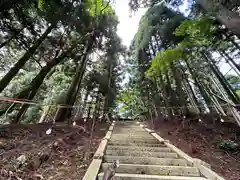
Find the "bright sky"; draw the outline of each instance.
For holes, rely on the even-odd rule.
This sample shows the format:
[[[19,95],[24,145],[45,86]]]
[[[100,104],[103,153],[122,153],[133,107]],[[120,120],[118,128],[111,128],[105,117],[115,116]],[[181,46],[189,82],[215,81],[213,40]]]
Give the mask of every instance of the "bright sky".
[[[128,5],[129,0],[116,0],[114,4],[113,5],[117,14],[119,18],[119,22],[120,22],[118,26],[118,35],[122,38],[123,42],[124,45],[129,46],[134,36],[137,31],[139,22],[142,16],[143,16],[147,9],[145,8],[141,8],[136,12],[130,12],[130,9]],[[187,8],[188,4],[187,0],[185,0],[183,4],[180,8],[183,11]]]
[[[122,39],[124,45],[129,46],[134,36],[137,31],[139,22],[142,16],[146,11],[146,9],[139,9],[136,13],[130,12],[130,9],[128,5],[129,0],[116,0],[114,4],[115,10],[119,18],[120,24],[119,22],[118,29],[118,34]]]

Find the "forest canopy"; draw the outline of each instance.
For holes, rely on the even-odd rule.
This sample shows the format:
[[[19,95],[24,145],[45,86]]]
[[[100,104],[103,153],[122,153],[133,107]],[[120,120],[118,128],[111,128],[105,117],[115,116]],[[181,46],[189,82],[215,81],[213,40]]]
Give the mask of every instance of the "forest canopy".
[[[12,0],[10,1],[1,1],[0,23],[1,29],[0,53],[1,57],[1,70],[0,91],[3,102],[1,105],[0,112],[2,123],[37,122],[49,121],[63,122],[67,120],[70,121],[76,117],[80,118],[84,116],[93,117],[102,117],[112,112],[115,106],[116,95],[119,89],[120,76],[122,68],[118,58],[124,53],[125,47],[121,44],[121,40],[117,33],[118,18],[110,2],[105,0],[97,1],[93,0],[75,1],[56,1],[52,0],[48,1],[41,0],[37,1],[20,1]]]
[[[193,113],[196,117],[201,117],[208,113],[214,120],[228,120],[239,123],[238,105],[240,101],[238,90],[233,88],[232,84],[237,84],[238,80],[230,75],[239,77],[240,69],[238,61],[240,48],[239,43],[240,29],[239,2],[235,0],[227,1],[197,0],[193,1],[171,0],[129,0],[129,7],[133,12],[144,6],[147,10],[140,20],[138,29],[128,49],[122,45],[121,39],[117,33],[118,18],[113,8],[114,2],[103,0],[64,1],[26,0],[19,1],[13,0],[0,2],[1,39],[0,43],[1,67],[0,91],[2,99],[0,114],[2,123],[37,122],[49,121],[65,122],[84,117],[99,118],[121,116],[144,119],[162,116],[170,120],[178,116],[183,117]],[[223,73],[220,66],[221,61],[231,67],[231,72],[227,74]],[[122,80],[124,76],[129,77],[127,84],[123,85]],[[185,12],[180,8],[185,3]]]
[[[142,7],[149,8],[141,18],[138,29],[132,41],[127,59],[127,63],[132,65],[133,69],[129,69],[129,81],[126,85],[125,89],[120,93],[119,98],[122,112],[126,112],[125,116],[144,119],[164,117],[166,119],[173,119],[177,117],[186,117],[194,115],[197,118],[203,118],[208,114],[214,123],[216,120],[237,122],[240,125],[238,110],[239,110],[239,95],[232,85],[237,82],[239,76],[240,68],[238,63],[240,47],[238,42],[240,33],[239,24],[240,20],[239,11],[240,3],[237,1],[212,1],[198,0],[192,1],[170,0],[163,1],[155,0],[130,0],[129,5],[132,10],[135,11]],[[231,67],[230,74],[224,74],[220,66],[221,61]],[[185,3],[186,10],[181,10],[179,7]]]

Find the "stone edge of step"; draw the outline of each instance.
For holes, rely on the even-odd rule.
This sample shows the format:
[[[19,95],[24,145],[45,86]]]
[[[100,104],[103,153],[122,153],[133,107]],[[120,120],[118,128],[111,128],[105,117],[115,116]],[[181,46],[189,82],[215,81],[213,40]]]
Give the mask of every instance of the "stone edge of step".
[[[195,177],[179,176],[161,176],[155,175],[139,174],[130,174],[120,173],[116,173],[115,176],[119,178],[123,177],[132,178],[134,179],[132,180],[142,179],[147,180],[145,179],[154,180],[206,180],[206,178],[200,177]],[[100,179],[103,177],[103,173],[99,173],[98,176],[99,180]]]
[[[95,180],[98,176],[99,170],[100,170],[103,159],[104,152],[107,146],[107,144],[109,140],[111,137],[112,132],[115,125],[115,121],[113,121],[106,134],[102,141],[100,143],[97,150],[94,155],[93,159],[86,172],[82,180]]]

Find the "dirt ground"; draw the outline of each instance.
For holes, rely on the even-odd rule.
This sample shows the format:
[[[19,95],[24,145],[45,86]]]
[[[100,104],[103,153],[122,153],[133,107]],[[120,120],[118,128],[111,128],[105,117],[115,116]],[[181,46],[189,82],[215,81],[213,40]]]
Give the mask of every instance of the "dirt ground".
[[[236,125],[224,123],[217,123],[216,125],[206,124],[202,122],[195,122],[184,126],[178,121],[172,121],[154,120],[154,128],[159,135],[165,139],[170,140],[170,142],[179,148],[192,157],[198,158],[203,160],[211,165],[212,169],[227,180],[240,180],[240,148],[233,152],[227,152],[219,149],[219,144],[224,140],[232,140],[240,145],[240,128],[236,127]],[[152,122],[148,122],[148,126],[152,127]]]
[[[74,126],[60,125],[43,124],[31,125],[10,125],[0,128],[0,180],[75,180],[83,179],[82,178],[101,140],[104,136],[109,126],[108,124],[103,123],[96,125],[93,135],[91,151],[89,151],[90,133],[87,127],[83,128],[78,125]],[[47,135],[46,132],[51,126],[53,127],[51,134]]]

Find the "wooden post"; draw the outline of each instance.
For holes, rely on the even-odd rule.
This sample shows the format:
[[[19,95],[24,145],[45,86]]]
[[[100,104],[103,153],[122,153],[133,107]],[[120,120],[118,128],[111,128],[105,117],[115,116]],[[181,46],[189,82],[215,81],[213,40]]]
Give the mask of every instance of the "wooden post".
[[[38,123],[41,123],[45,121],[45,119],[47,116],[50,110],[50,106],[44,106],[42,114],[40,119]]]

